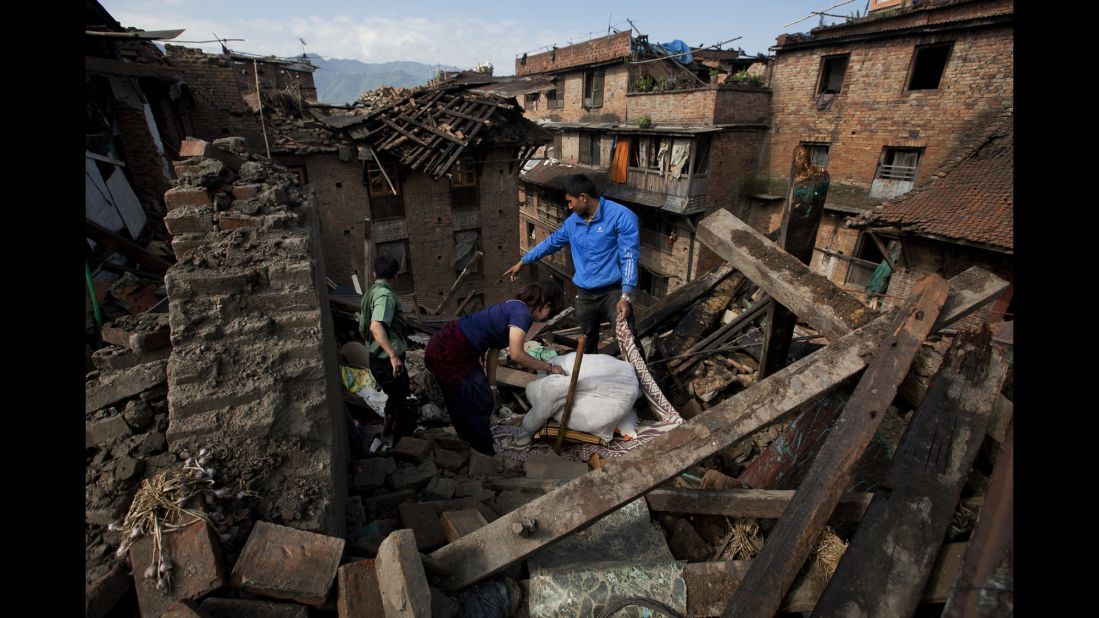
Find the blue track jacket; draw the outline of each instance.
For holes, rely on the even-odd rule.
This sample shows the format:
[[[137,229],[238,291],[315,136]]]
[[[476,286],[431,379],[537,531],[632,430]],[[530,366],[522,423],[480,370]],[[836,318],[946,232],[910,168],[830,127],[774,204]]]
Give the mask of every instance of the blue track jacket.
[[[620,282],[623,292],[632,292],[637,285],[638,277],[639,238],[638,217],[625,206],[601,196],[595,215],[589,223],[575,213],[570,214],[559,228],[520,259],[523,264],[530,264],[560,249],[566,245],[570,245],[575,271],[573,283],[580,288],[589,289],[602,287]]]

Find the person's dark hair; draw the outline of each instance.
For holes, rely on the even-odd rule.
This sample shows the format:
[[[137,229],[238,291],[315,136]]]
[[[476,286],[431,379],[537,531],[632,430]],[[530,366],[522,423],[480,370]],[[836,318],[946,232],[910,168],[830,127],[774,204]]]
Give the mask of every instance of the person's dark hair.
[[[398,273],[399,267],[397,260],[390,256],[384,255],[378,255],[374,262],[374,271],[377,277],[383,279],[392,279],[396,277]]]
[[[563,307],[564,301],[562,288],[555,281],[547,279],[527,285],[515,298],[522,301],[532,309],[536,309],[546,304],[550,305],[552,310],[551,314],[557,314]]]
[[[578,197],[582,193],[587,193],[590,197],[598,199],[600,195],[593,181],[587,176],[580,174],[575,174],[568,177],[565,182],[565,193],[574,197]]]

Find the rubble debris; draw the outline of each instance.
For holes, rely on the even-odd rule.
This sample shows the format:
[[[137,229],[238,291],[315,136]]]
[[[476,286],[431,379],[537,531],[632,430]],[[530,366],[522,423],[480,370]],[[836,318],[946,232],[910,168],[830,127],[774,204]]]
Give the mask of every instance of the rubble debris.
[[[213,618],[309,618],[309,609],[303,606],[287,603],[279,603],[256,599],[244,599],[211,597],[204,600],[200,603],[200,608],[205,611]]]
[[[428,504],[420,503],[406,503],[399,505],[398,510],[399,515],[398,522],[401,528],[411,529],[415,536],[417,549],[422,551],[434,549],[447,543],[447,538],[435,509]]]
[[[191,524],[172,529],[168,528],[159,534],[159,543],[152,535],[157,533],[151,531],[137,539],[129,549],[130,563],[133,569],[133,578],[142,615],[160,615],[174,602],[182,600],[194,600],[219,589],[225,584],[219,545],[212,532],[203,519],[195,518]]]
[[[390,453],[393,458],[402,461],[407,461],[416,464],[421,464],[431,451],[431,443],[425,440],[409,436],[403,438],[395,444]]]
[[[488,524],[485,518],[477,509],[468,508],[459,510],[443,512],[439,519],[448,543],[456,540]]]
[[[87,587],[85,594],[85,618],[104,618],[127,593],[132,585],[133,580],[123,565],[117,563],[105,574]]]
[[[193,601],[188,600],[177,601],[167,607],[165,611],[161,614],[161,618],[213,618],[210,614]]]
[[[125,399],[138,395],[143,391],[153,388],[164,383],[167,378],[166,372],[167,362],[162,360],[142,364],[128,369],[103,373],[85,383],[85,401],[86,413],[90,413]]]
[[[232,586],[252,593],[319,607],[324,605],[335,578],[345,543],[344,539],[304,531],[263,521],[257,521],[233,569],[230,579]]]

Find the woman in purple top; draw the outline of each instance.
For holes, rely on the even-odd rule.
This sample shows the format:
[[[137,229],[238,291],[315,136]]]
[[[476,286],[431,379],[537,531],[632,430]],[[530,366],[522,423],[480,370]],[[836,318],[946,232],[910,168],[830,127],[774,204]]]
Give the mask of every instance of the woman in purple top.
[[[512,299],[450,322],[432,337],[425,351],[425,366],[437,380],[442,388],[450,417],[458,435],[478,451],[490,455],[496,453],[489,423],[496,394],[496,370],[500,349],[508,349],[512,360],[531,369],[564,374],[563,368],[530,356],[524,349],[526,333],[534,321],[545,321],[563,307],[563,292],[555,282],[547,280],[529,285]]]

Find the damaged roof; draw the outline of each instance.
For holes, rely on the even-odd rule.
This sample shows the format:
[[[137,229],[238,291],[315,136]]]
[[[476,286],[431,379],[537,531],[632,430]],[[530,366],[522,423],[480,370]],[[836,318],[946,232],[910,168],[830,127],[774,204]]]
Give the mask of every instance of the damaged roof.
[[[524,117],[514,98],[476,91],[464,83],[447,82],[435,87],[417,91],[364,114],[352,115],[322,116],[317,119],[347,137],[370,147],[379,153],[386,152],[411,169],[421,171],[437,179],[441,177],[467,148],[480,144],[484,140],[499,144],[509,143],[531,147],[551,141],[550,133]]]
[[[862,225],[869,227],[897,226],[921,235],[982,245],[1000,251],[1013,252],[1013,108],[1009,108],[996,116],[978,135],[959,146],[931,177],[916,189],[883,204],[878,211],[868,216]]]

